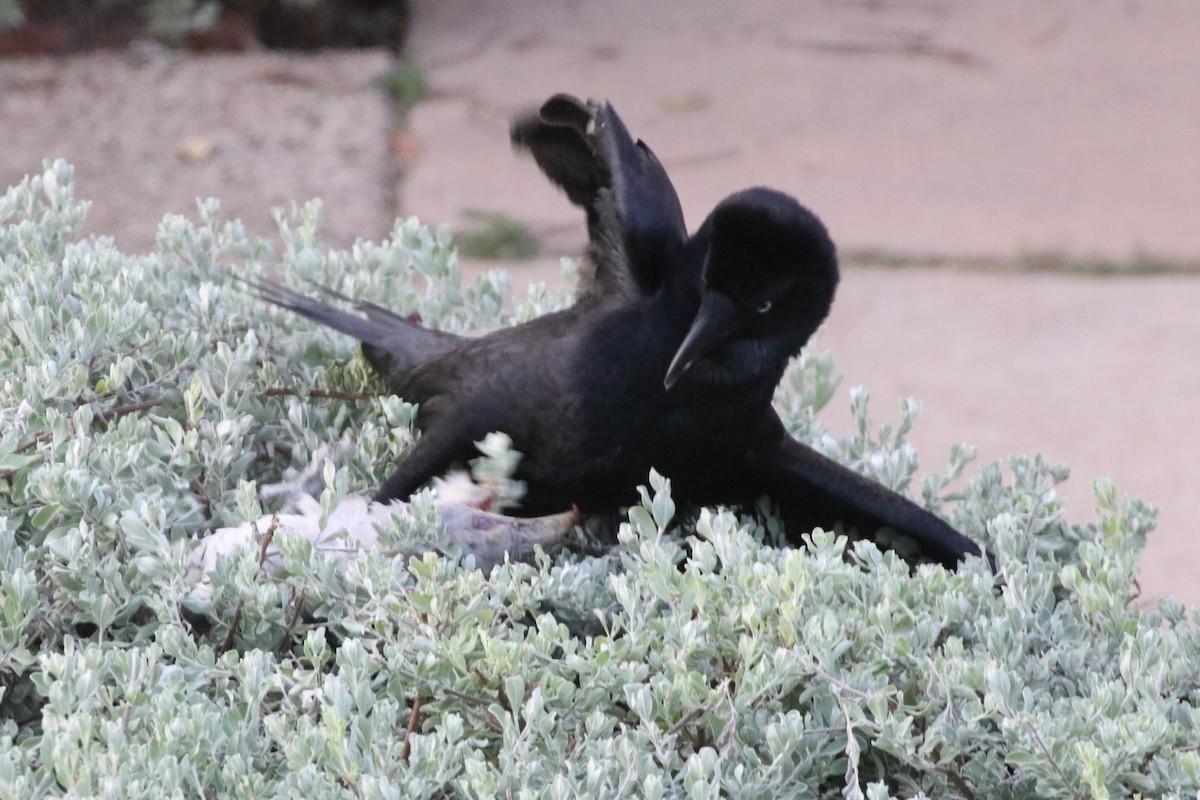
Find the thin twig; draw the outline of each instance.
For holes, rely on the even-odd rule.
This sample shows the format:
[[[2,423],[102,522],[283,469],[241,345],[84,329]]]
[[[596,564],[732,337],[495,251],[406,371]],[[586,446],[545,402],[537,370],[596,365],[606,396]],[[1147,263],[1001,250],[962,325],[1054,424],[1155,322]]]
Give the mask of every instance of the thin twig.
[[[243,610],[244,604],[244,600],[239,600],[229,627],[227,635],[222,643],[221,653],[232,649],[233,643],[237,630],[240,626],[240,620]]]
[[[282,387],[274,387],[265,390],[258,395],[262,397],[270,397],[289,396],[324,399],[361,400],[373,400],[379,397],[379,393],[356,392],[316,389],[304,391]],[[238,390],[239,396],[245,390]]]
[[[973,792],[971,787],[959,773],[947,767],[937,767],[936,771],[943,775],[956,785],[962,795],[969,800],[978,800],[977,795]]]
[[[401,761],[407,761],[411,750],[411,738],[416,728],[423,703],[423,699],[419,694],[414,700],[411,713],[400,756]]]
[[[447,695],[454,698],[486,708],[490,703],[489,699],[476,695],[474,695],[450,688],[444,688],[442,691]]]
[[[698,706],[692,708],[666,730],[666,735],[670,736],[675,735],[682,731],[690,722],[703,713],[709,710],[709,703],[705,702]]]
[[[294,604],[292,612],[284,630],[283,642],[288,639],[298,622],[303,608],[303,604],[307,596],[307,590],[302,590],[297,594],[293,586],[290,601]]]
[[[263,534],[260,549],[260,553],[258,566],[260,574],[263,570],[268,556],[268,550],[273,540],[275,533],[281,528],[278,515],[272,515],[271,523]]]
[[[1035,741],[1055,773],[1066,788],[1074,784],[1063,771],[1055,759],[1047,746],[1038,733],[1035,727],[1031,722],[1027,720],[1024,725],[1032,735]],[[1073,793],[1072,797],[1081,798],[1084,796],[1078,793]]]
[[[95,420],[105,424],[119,417],[157,407],[163,404],[162,399],[156,399],[132,403],[103,410],[95,415]]]

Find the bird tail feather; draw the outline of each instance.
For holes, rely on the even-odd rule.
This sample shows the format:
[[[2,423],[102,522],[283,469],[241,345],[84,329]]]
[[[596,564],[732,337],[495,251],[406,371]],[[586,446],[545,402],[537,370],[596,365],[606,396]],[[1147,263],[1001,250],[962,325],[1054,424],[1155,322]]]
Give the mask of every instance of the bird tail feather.
[[[347,311],[272,281],[241,278],[263,300],[294,312],[325,326],[354,337],[362,343],[364,355],[375,370],[391,383],[403,381],[413,369],[452,350],[461,339],[456,335],[423,327],[418,318],[405,317],[368,301],[356,301],[328,287],[316,286],[322,293],[337,300],[353,304],[355,311]]]

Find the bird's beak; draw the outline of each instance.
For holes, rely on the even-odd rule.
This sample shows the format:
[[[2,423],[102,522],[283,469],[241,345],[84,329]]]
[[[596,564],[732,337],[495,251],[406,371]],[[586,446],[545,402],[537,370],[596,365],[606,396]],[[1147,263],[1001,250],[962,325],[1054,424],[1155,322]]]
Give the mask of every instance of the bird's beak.
[[[734,301],[722,292],[708,289],[704,294],[699,308],[691,326],[682,343],[675,354],[664,379],[664,386],[668,391],[682,377],[697,359],[701,356],[713,345],[722,340],[731,332],[738,313],[738,308]]]

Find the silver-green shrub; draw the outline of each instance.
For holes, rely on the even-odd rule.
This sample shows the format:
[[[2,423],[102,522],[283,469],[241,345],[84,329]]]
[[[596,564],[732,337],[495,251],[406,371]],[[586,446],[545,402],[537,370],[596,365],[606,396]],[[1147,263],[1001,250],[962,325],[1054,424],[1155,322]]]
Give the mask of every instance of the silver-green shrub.
[[[906,403],[897,429],[872,429],[865,391],[853,393],[858,429],[838,440],[813,417],[834,387],[832,359],[811,348],[794,366],[776,398],[791,431],[897,489],[910,492],[993,550],[1001,581],[978,559],[952,573],[816,530],[805,550],[773,547],[774,520],[717,510],[677,516],[668,481],[654,474],[612,551],[597,557],[568,552],[483,573],[432,553],[416,563],[370,551],[344,568],[296,540],[279,541],[286,568],[268,575],[251,549],[223,563],[211,601],[190,600],[186,565],[195,536],[261,515],[255,484],[294,478],[325,445],[345,440],[340,465],[326,464],[324,503],[371,488],[412,442],[413,409],[372,380],[351,341],[251,299],[235,276],[269,274],[316,281],[411,312],[451,330],[490,329],[558,307],[566,297],[539,287],[506,311],[507,279],[494,273],[465,287],[447,236],[405,220],[387,241],[334,253],[319,246],[314,203],[280,217],[281,247],[249,238],[210,201],[199,204],[199,222],[167,216],[151,255],[121,255],[108,239],[79,235],[86,205],[73,197],[70,168],[57,162],[0,198],[0,798],[326,797],[1053,798],[1195,797],[1200,788],[1200,633],[1180,603],[1162,602],[1154,614],[1133,607],[1137,555],[1155,514],[1100,480],[1095,522],[1066,524],[1054,488],[1066,473],[1036,458],[987,465],[961,480],[973,453],[956,447],[946,471],[911,488],[917,457],[904,439],[917,408]],[[390,536],[420,538],[436,523],[426,496]]]

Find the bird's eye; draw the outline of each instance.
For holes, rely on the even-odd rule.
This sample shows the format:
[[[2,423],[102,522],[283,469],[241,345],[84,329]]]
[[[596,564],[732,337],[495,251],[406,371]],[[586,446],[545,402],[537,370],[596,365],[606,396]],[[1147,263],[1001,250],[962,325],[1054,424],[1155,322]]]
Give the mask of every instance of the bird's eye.
[[[492,518],[482,515],[476,514],[472,516],[471,524],[473,529],[480,530],[490,530],[495,527],[497,521]]]
[[[755,312],[759,314],[764,314],[770,311],[772,307],[772,301],[768,299],[760,302],[755,308]]]

